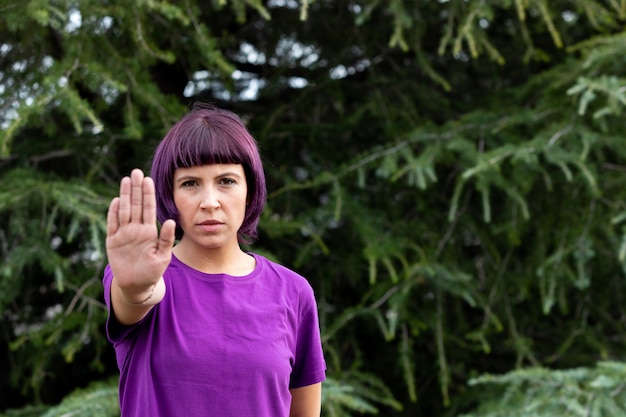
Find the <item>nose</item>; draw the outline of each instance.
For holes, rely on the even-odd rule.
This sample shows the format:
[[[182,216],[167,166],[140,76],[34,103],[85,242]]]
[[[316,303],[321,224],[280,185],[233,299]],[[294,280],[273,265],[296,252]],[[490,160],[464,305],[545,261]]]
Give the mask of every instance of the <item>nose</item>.
[[[204,210],[214,210],[220,207],[220,205],[217,192],[209,188],[205,189],[202,195],[200,203],[200,208]]]

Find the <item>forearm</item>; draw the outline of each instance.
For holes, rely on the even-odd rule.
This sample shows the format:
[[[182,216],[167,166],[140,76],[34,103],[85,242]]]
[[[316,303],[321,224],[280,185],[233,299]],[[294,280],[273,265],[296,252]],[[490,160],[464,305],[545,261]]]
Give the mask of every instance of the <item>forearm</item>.
[[[123,325],[131,325],[137,323],[146,316],[151,309],[163,299],[166,289],[165,283],[162,277],[154,284],[146,288],[141,288],[132,290],[124,289],[119,286],[115,277],[114,277],[111,283],[111,305],[112,313],[117,321]]]
[[[292,399],[290,414],[290,417],[320,417],[321,413],[321,398],[322,384],[318,383],[312,385],[291,389]]]

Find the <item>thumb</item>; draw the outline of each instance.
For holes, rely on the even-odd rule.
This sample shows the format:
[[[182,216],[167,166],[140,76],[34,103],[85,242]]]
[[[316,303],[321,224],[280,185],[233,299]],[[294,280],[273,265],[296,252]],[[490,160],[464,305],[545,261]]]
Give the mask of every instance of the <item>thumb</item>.
[[[159,251],[165,251],[170,250],[174,246],[175,236],[176,223],[173,219],[168,219],[162,224],[159,237],[158,247]]]

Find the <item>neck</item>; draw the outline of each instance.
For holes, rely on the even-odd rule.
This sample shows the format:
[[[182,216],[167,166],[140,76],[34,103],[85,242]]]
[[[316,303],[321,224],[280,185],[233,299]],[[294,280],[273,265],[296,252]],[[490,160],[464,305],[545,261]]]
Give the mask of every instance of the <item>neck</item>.
[[[238,244],[229,245],[216,248],[207,248],[191,247],[183,239],[173,250],[174,254],[180,261],[193,268],[202,272],[213,274],[223,273],[235,276],[241,276],[249,274],[255,268],[255,261],[253,257],[242,251]]]

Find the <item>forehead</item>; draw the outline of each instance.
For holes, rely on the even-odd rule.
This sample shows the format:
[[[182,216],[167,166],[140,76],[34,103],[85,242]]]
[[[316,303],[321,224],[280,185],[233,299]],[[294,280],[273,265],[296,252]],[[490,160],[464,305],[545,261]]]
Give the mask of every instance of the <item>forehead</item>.
[[[208,178],[229,175],[234,175],[245,179],[245,173],[242,164],[208,164],[204,165],[200,165],[187,168],[176,168],[174,172],[174,180],[184,177],[206,177]]]

